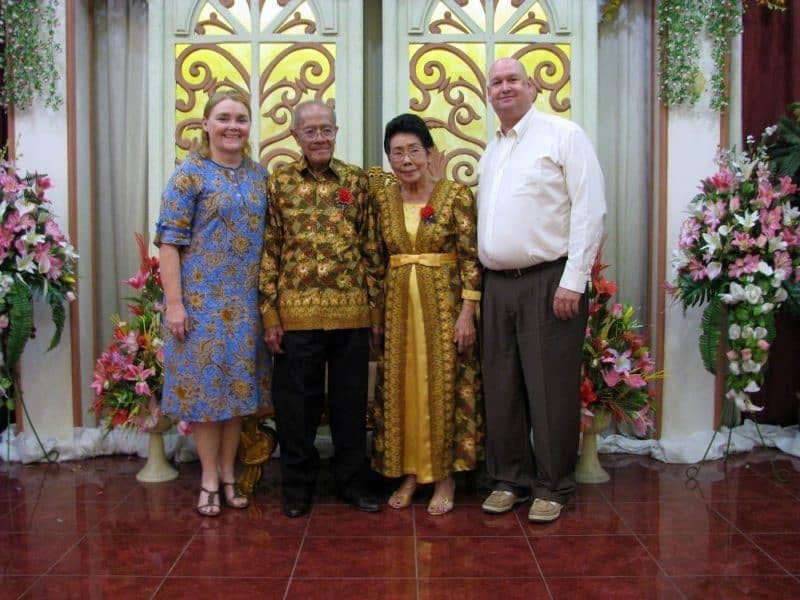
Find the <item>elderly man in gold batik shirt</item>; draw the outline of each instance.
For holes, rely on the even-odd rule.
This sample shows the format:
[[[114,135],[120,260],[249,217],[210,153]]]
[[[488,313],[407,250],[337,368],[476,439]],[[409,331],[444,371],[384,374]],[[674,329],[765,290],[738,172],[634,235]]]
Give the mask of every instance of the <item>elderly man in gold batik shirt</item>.
[[[268,179],[269,210],[260,276],[261,306],[265,340],[274,356],[273,386],[272,391],[280,450],[284,513],[293,518],[309,512],[320,459],[313,444],[323,408],[326,363],[328,368],[328,411],[334,448],[334,475],[337,494],[346,502],[369,513],[380,509],[376,498],[366,489],[366,413],[369,345],[370,335],[381,335],[383,262],[376,229],[376,217],[368,192],[368,178],[362,169],[333,158],[337,129],[334,111],[324,103],[315,101],[298,104],[292,118],[292,133],[304,154],[298,161],[276,168]]]

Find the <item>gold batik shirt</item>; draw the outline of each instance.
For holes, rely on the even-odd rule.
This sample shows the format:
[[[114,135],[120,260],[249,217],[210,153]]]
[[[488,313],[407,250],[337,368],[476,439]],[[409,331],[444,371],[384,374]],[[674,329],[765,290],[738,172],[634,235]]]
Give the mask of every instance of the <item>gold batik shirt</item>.
[[[382,324],[382,299],[383,257],[378,241],[376,214],[368,192],[368,181],[365,172],[356,166],[334,159],[323,175],[312,174],[304,159],[278,167],[270,175],[268,183],[269,206],[258,286],[263,297],[261,308],[262,320],[265,327],[280,325],[286,330],[362,328]]]

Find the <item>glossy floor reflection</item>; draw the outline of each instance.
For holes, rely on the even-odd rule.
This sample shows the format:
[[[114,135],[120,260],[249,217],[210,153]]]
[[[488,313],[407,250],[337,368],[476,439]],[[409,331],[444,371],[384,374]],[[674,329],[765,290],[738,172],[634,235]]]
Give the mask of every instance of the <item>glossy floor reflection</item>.
[[[559,520],[546,526],[528,523],[526,505],[507,515],[493,516],[480,512],[483,495],[470,480],[460,480],[455,512],[443,517],[430,517],[425,510],[424,490],[409,510],[364,514],[333,500],[329,481],[320,482],[321,492],[309,517],[291,520],[281,515],[277,465],[272,461],[251,507],[243,512],[227,508],[217,520],[199,517],[193,510],[200,473],[198,464],[180,465],[181,476],[170,484],[140,484],[133,477],[144,461],[121,456],[54,465],[2,465],[0,475],[0,598],[299,598],[453,599],[616,598],[800,598],[800,460],[778,452],[763,450],[704,465],[695,484],[686,485],[685,465],[666,465],[644,457],[617,455],[600,457],[612,477],[608,484],[582,486]]]

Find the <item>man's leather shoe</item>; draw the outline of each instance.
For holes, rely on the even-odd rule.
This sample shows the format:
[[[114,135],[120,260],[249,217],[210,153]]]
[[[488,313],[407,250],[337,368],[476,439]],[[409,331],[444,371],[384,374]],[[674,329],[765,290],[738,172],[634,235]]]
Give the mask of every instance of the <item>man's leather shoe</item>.
[[[283,513],[288,517],[293,518],[297,518],[307,514],[310,509],[310,503],[307,501],[285,501],[283,507]]]
[[[351,494],[344,494],[341,496],[341,500],[359,510],[366,512],[380,512],[380,504],[375,496],[368,494],[349,493]]]

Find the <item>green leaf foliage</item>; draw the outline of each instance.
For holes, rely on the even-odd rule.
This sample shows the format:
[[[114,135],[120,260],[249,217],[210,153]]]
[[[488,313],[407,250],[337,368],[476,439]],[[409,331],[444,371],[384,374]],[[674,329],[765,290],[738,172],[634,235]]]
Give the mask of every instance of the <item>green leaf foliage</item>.
[[[56,347],[60,341],[66,317],[66,313],[64,305],[64,300],[55,294],[48,295],[48,300],[51,310],[52,320],[55,326],[55,331],[47,350],[49,351]]]
[[[788,293],[788,297],[785,303],[789,310],[791,315],[796,319],[800,319],[800,283],[796,283],[784,282],[784,287]]]
[[[702,360],[706,370],[713,374],[716,374],[716,363],[721,331],[722,315],[722,303],[718,296],[714,296],[704,310],[701,321],[701,332],[699,338],[699,347]]]
[[[8,365],[13,368],[18,362],[27,340],[31,337],[33,330],[32,290],[19,280],[15,280],[6,298],[9,307],[9,328],[5,358]]]

